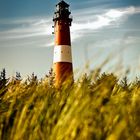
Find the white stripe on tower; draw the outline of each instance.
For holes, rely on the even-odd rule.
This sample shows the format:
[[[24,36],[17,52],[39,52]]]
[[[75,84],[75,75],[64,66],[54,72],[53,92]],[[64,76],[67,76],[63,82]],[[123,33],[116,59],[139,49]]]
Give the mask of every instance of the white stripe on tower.
[[[67,62],[72,63],[71,47],[72,46],[67,45],[58,45],[54,47],[54,54],[53,63],[62,62]]]

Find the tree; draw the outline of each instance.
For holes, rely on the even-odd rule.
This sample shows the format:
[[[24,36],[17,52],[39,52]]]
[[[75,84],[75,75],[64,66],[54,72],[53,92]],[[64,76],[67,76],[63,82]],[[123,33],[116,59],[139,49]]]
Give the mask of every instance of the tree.
[[[6,72],[5,68],[4,68],[1,73],[0,76],[0,88],[5,87],[7,82],[6,76]]]
[[[16,72],[16,78],[15,76],[16,81],[21,81],[21,79],[22,81],[21,76],[19,72]]]
[[[37,85],[38,81],[37,77],[33,72],[31,76],[28,76],[28,81],[30,85]]]

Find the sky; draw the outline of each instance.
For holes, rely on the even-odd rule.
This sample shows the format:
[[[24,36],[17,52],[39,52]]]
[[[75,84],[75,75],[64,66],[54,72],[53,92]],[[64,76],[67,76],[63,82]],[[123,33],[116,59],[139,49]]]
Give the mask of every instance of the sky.
[[[114,72],[119,75],[123,75],[127,69],[130,69],[130,77],[140,76],[140,0],[66,0],[67,3],[70,4],[70,9],[72,13],[73,20],[71,28],[72,53],[74,73],[78,73],[93,70],[99,67],[102,67],[102,71],[109,72]],[[60,1],[58,0],[0,0],[0,71],[2,68],[6,68],[8,76],[14,76],[16,72],[20,72],[22,76],[30,75],[33,72],[39,76],[37,77],[44,77],[44,75],[48,73],[53,64],[54,35],[52,34],[53,30],[52,26],[54,25],[53,21],[52,21],[55,9],[55,5]]]

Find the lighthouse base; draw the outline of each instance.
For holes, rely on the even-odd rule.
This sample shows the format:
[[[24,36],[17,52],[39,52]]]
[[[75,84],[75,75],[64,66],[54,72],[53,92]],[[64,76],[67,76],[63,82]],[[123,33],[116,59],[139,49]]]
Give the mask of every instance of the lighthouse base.
[[[73,70],[72,63],[66,62],[56,62],[58,63],[54,63],[53,69],[54,67],[55,81],[55,86],[59,87],[60,86],[66,82],[74,83],[72,82],[74,81],[73,74]]]

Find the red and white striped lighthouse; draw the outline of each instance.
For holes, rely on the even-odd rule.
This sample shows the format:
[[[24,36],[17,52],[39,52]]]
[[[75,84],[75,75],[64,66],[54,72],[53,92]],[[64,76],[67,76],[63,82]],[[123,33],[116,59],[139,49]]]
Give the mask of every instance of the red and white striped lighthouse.
[[[54,28],[55,40],[54,53],[53,64],[53,68],[55,76],[55,84],[56,86],[60,86],[67,80],[73,81],[73,71],[72,62],[71,45],[70,32],[70,28],[72,20],[70,17],[71,12],[69,10],[69,5],[65,2],[62,0],[56,5],[56,11],[55,11],[53,20],[54,22]]]

